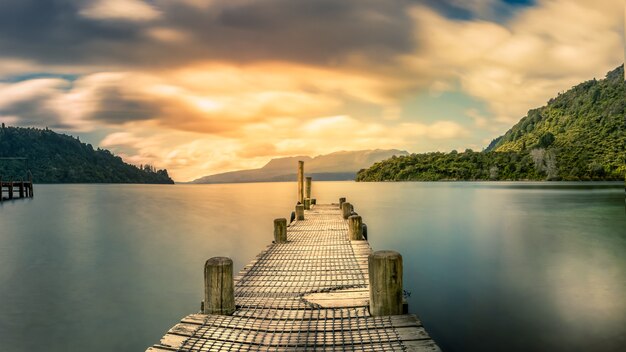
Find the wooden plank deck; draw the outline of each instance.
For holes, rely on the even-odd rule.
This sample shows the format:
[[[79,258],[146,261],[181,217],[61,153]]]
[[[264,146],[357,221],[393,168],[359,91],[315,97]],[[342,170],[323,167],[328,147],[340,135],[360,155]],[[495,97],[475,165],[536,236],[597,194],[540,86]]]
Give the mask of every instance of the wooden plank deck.
[[[337,204],[314,205],[311,210],[305,211],[305,220],[291,222],[287,230],[287,243],[271,244],[235,277],[235,294],[236,310],[232,316],[191,314],[169,330],[159,343],[146,350],[155,352],[174,351],[286,351],[338,350],[343,351],[440,351],[415,315],[404,315],[373,317],[369,315],[368,259],[371,249],[367,241],[349,241],[348,236],[348,225]]]

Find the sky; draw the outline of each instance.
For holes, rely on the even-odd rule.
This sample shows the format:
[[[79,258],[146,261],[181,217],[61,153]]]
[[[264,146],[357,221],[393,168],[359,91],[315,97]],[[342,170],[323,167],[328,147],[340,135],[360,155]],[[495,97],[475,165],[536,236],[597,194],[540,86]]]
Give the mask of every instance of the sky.
[[[624,19],[626,11],[621,0],[0,0],[0,121],[13,126],[46,127],[76,136],[96,147],[110,149],[130,163],[166,168],[176,181],[186,181],[214,173],[260,167],[274,157],[324,154],[342,150],[399,149],[411,152],[481,150],[525,115],[529,109],[545,105],[548,99],[585,80],[604,77],[606,73],[624,62]]]

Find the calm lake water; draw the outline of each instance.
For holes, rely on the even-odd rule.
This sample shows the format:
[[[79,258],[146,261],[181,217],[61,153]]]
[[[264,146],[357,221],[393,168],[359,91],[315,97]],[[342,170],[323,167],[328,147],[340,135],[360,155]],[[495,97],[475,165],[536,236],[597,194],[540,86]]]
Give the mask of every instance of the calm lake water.
[[[313,182],[313,193],[320,203],[336,202],[341,195],[349,199],[367,224],[373,249],[396,249],[404,255],[405,289],[410,292],[409,304],[441,347],[449,351],[616,351],[626,345],[626,217],[623,183],[582,184],[568,183],[389,183]],[[143,351],[183,316],[198,310],[202,294],[203,264],[209,256],[232,256],[237,272],[272,240],[273,218],[290,216],[296,195],[295,183],[222,185],[35,185],[36,198],[0,204],[0,344],[2,351]]]

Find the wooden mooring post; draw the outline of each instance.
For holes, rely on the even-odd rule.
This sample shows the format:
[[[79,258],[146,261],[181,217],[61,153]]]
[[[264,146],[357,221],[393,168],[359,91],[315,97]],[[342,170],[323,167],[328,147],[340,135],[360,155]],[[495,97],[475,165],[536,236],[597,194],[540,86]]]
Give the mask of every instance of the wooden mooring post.
[[[296,216],[296,220],[303,220],[305,219],[304,212],[304,205],[302,204],[297,204],[295,208]]]
[[[440,351],[415,315],[403,314],[402,289],[402,258],[399,253],[391,251],[372,252],[370,245],[363,237],[364,225],[360,216],[354,214],[352,205],[344,201],[339,210],[336,204],[319,204],[305,210],[304,204],[298,204],[295,211],[298,221],[288,224],[285,218],[274,219],[274,242],[264,250],[233,279],[232,268],[234,263],[227,257],[213,257],[204,264],[205,291],[200,314],[190,314],[169,330],[158,343],[146,350],[152,352],[252,351],[361,350],[374,351]],[[349,210],[350,216],[344,218],[345,210]]]
[[[310,199],[311,197],[312,177],[306,177],[305,180],[305,199],[308,198]]]
[[[274,220],[274,242],[277,243],[283,243],[287,242],[287,222],[286,218],[279,218]]]
[[[343,202],[341,207],[342,211],[342,215],[344,219],[348,219],[351,214],[353,210],[351,203],[347,202]]]
[[[304,162],[302,161],[298,161],[297,182],[298,180],[298,203],[303,204],[304,202]]]
[[[205,292],[203,306],[205,314],[230,315],[235,311],[234,286],[233,277],[233,263],[230,258],[222,257],[214,257],[206,261],[204,273],[205,281]]]
[[[403,313],[403,276],[402,257],[398,252],[386,250],[375,252],[369,255],[368,260],[370,299],[369,311],[372,316],[398,315]]]

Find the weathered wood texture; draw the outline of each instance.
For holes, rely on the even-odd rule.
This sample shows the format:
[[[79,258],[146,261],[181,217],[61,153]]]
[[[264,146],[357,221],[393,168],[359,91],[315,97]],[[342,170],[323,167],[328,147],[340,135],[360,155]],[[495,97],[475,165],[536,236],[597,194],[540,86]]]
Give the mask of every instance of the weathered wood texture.
[[[301,221],[305,219],[305,209],[304,204],[297,204],[295,208],[296,217],[296,221],[297,220]]]
[[[283,243],[287,242],[287,220],[284,218],[279,218],[274,220],[274,239],[275,243]]]
[[[298,161],[297,182],[298,180],[298,202],[301,204],[305,203],[304,202],[304,162],[302,161]]]
[[[402,314],[403,308],[403,288],[402,284],[403,276],[402,257],[398,252],[392,251],[378,251],[369,255],[368,262],[370,277],[369,276],[370,292],[370,304],[369,311],[372,316],[381,316]]]
[[[233,263],[230,258],[222,257],[215,257],[206,261],[204,273],[205,281],[205,294],[203,304],[205,314],[231,315],[235,310],[233,270]]]
[[[272,243],[235,277],[235,293],[236,311],[230,316],[193,314],[183,318],[181,322],[168,331],[158,344],[147,351],[303,351],[326,350],[357,351],[438,351],[439,349],[414,315],[403,315],[372,317],[368,309],[369,294],[368,257],[371,251],[368,241],[350,241],[348,237],[348,224],[337,204],[313,206],[311,210],[306,212],[305,220],[294,221],[287,229],[288,243]]]
[[[363,240],[363,227],[362,220],[361,216],[357,215],[352,215],[348,217],[349,231],[349,239],[352,240]]]
[[[308,198],[310,199],[312,196],[311,190],[312,186],[312,177],[306,177],[305,180],[305,199]]]

